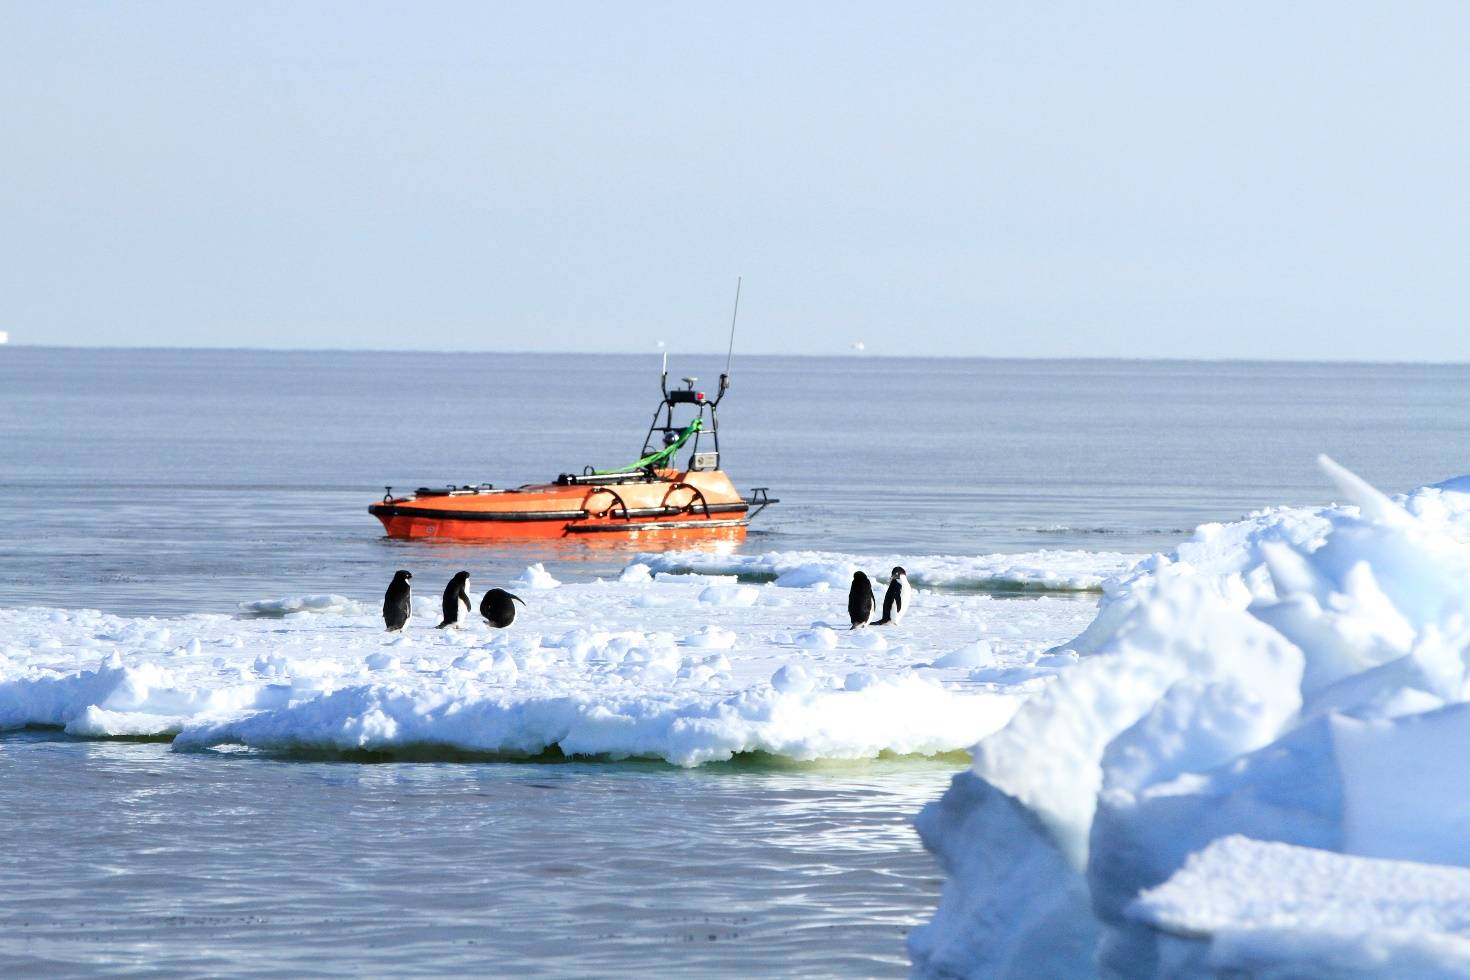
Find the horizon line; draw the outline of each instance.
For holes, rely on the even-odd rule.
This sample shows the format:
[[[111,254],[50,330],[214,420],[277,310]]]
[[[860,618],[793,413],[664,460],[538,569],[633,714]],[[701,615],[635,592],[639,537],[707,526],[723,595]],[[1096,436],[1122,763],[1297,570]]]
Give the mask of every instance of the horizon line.
[[[787,353],[755,352],[737,355],[737,358],[873,359],[909,361],[957,360],[1122,363],[1249,364],[1454,367],[1470,365],[1470,360],[1376,359],[1341,359],[1290,357],[1202,356],[1195,357],[1171,356],[984,354],[904,354],[866,350],[826,353],[795,352]],[[45,344],[18,343],[13,341],[0,345],[0,352],[10,349],[66,351],[245,353],[282,354],[376,354],[449,356],[496,355],[558,357],[584,356],[638,357],[671,354],[688,357],[724,357],[724,351],[654,349],[646,351],[604,350],[549,351],[517,349],[474,349],[434,350],[418,348],[354,347],[310,347],[161,345]]]

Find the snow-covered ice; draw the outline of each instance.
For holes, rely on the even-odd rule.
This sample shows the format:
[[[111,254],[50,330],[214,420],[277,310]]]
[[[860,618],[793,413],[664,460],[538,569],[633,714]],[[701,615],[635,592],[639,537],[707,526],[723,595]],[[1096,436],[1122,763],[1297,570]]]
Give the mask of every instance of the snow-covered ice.
[[[1366,890],[1361,901],[1376,908],[1375,890],[1398,881],[1427,881],[1424,865],[1470,866],[1470,769],[1462,760],[1470,735],[1467,671],[1470,655],[1470,495],[1458,480],[1391,500],[1328,460],[1323,464],[1349,505],[1261,512],[1233,525],[1208,525],[1170,555],[1154,557],[1107,585],[1095,622],[1052,655],[1076,659],[975,749],[973,766],[917,822],[949,876],[934,920],[909,936],[918,975],[1011,976],[1180,976],[1199,965],[1255,975],[1333,975],[1349,955],[1357,975],[1462,975],[1461,925],[1427,918],[1418,936],[1398,943],[1392,911],[1353,921],[1381,923],[1384,934],[1351,951],[1339,950],[1302,911],[1279,919],[1268,936],[1245,898],[1211,920],[1209,951],[1182,950],[1158,909],[1184,909],[1195,893],[1186,862],[1203,850],[1209,875],[1265,844],[1221,844],[1226,856],[1208,851],[1214,841],[1239,838],[1380,860],[1369,874],[1327,857],[1274,862],[1279,896],[1291,894],[1297,874],[1344,875]]]
[[[126,618],[91,610],[0,609],[0,727],[57,726],[79,736],[170,736],[179,751],[234,744],[275,751],[452,751],[529,756],[551,750],[578,755],[658,758],[683,766],[728,759],[737,753],[764,752],[800,760],[959,752],[997,728],[1058,668],[1041,665],[1046,649],[1076,633],[1093,615],[1093,603],[1059,595],[1018,602],[971,594],[920,594],[903,625],[850,632],[845,626],[845,596],[817,582],[803,589],[744,583],[732,575],[654,574],[646,558],[629,565],[616,581],[560,585],[545,567],[533,566],[516,582],[528,604],[508,631],[491,630],[476,615],[463,630],[436,631],[438,588],[420,588],[407,632],[384,634],[376,597],[308,596],[245,603],[237,616],[203,614],[169,619]],[[986,642],[997,664],[1016,673],[1002,679],[974,677],[970,657],[953,666],[932,666],[950,651],[972,648]]]
[[[893,566],[903,566],[910,581],[917,587],[1003,591],[1097,591],[1111,578],[1125,573],[1140,559],[1140,555],[1072,550],[1044,550],[1017,554],[902,556],[858,556],[827,552],[805,551],[746,554],[714,551],[672,551],[639,555],[634,567],[641,566],[654,573],[693,573],[734,575],[743,581],[772,582],[781,587],[806,588],[815,585],[847,589],[854,571],[863,570],[878,584],[879,596]]]
[[[533,590],[544,590],[557,588],[562,584],[546,570],[543,563],[538,562],[527,567],[522,574],[514,579],[510,584],[514,587]]]
[[[1374,859],[1232,835],[1219,838],[1188,858],[1182,868],[1161,885],[1143,892],[1125,911],[1129,918],[1155,930],[1160,950],[1160,971],[1170,976],[1331,976],[1470,977],[1470,868]]]
[[[1006,556],[859,556],[817,553],[639,555],[614,581],[562,584],[543,566],[515,580],[529,604],[511,629],[434,631],[437,589],[423,590],[406,634],[383,633],[375,597],[310,596],[260,599],[231,614],[155,619],[46,608],[0,610],[0,727],[55,726],[84,737],[171,737],[178,751],[240,745],[268,751],[441,751],[655,758],[690,766],[760,751],[798,760],[973,750],[973,764],[917,822],[948,876],[934,920],[909,935],[916,973],[939,976],[1148,976],[1224,972],[1279,975],[1465,975],[1470,934],[1459,917],[1470,866],[1470,646],[1470,477],[1391,499],[1326,461],[1347,505],[1265,510],[1236,523],[1205,525],[1170,554],[1146,557],[1058,551]],[[920,589],[902,626],[846,630],[845,585],[858,567],[881,579],[893,563],[905,566]],[[985,590],[1036,590],[1025,602],[983,594]]]

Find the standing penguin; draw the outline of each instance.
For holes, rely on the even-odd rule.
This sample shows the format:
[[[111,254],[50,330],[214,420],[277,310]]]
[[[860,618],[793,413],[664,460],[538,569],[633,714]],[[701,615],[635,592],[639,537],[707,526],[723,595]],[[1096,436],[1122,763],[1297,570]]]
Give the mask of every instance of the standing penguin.
[[[408,570],[397,570],[385,594],[383,613],[387,631],[391,632],[403,629],[411,616],[411,589],[409,583],[412,576]]]
[[[463,617],[467,617],[471,609],[471,603],[468,596],[469,576],[468,571],[460,571],[450,580],[445,589],[442,602],[443,618],[437,629],[443,629],[449,626],[459,626],[463,624]]]
[[[848,598],[848,608],[852,629],[868,625],[876,603],[870,580],[863,571],[856,571],[853,576]]]
[[[883,603],[882,616],[874,625],[899,624],[910,601],[912,588],[907,579],[905,569],[901,566],[896,566],[892,570],[890,580]]]
[[[493,628],[505,628],[512,624],[516,615],[513,602],[520,602],[524,607],[525,603],[516,596],[499,588],[488,590],[480,604],[480,612]]]

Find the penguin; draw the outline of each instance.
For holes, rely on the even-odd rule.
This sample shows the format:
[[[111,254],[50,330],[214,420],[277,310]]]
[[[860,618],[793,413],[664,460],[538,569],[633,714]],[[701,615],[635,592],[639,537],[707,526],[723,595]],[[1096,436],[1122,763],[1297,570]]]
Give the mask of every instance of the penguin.
[[[874,625],[899,624],[910,601],[913,589],[907,579],[905,569],[901,566],[895,566],[891,573],[890,582],[883,601],[882,616]]]
[[[387,631],[391,632],[402,630],[411,616],[411,588],[408,581],[413,577],[408,570],[397,570],[385,594],[383,613]]]
[[[870,581],[863,571],[855,571],[848,597],[848,608],[852,629],[867,626],[875,606],[875,599]]]
[[[461,626],[471,610],[471,603],[468,596],[469,576],[468,571],[459,571],[450,581],[444,590],[442,606],[443,618],[437,629],[443,629],[449,626]]]
[[[520,598],[497,587],[486,592],[480,604],[480,612],[493,628],[504,628],[510,626],[514,621],[516,614],[512,600],[525,604]]]

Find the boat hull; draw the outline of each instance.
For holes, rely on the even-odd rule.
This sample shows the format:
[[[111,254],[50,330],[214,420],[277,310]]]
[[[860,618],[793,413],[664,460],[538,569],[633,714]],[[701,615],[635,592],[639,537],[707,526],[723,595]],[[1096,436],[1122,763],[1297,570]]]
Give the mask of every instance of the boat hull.
[[[437,493],[423,491],[411,498],[386,498],[367,509],[382,522],[389,538],[470,541],[499,541],[583,538],[657,537],[678,540],[701,539],[741,540],[745,535],[750,509],[723,471],[691,472],[661,471],[653,478],[529,485],[511,490],[466,489]]]

